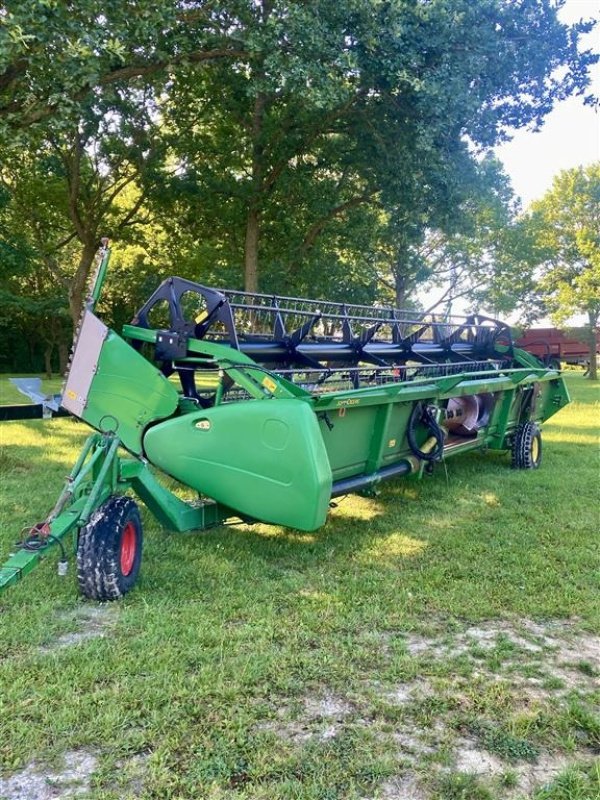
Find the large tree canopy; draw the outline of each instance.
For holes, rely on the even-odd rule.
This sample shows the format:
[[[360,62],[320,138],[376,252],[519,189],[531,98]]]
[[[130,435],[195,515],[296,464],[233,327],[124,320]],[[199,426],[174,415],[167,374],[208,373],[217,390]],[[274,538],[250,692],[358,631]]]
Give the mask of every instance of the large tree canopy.
[[[538,124],[559,98],[585,89],[591,53],[577,53],[577,39],[585,24],[570,29],[558,23],[555,4],[526,0],[521,2],[442,0],[427,3],[360,0],[348,4],[271,2],[253,3],[238,16],[236,32],[252,54],[243,65],[221,62],[199,72],[189,67],[174,71],[163,110],[172,132],[171,144],[181,166],[180,182],[205,203],[208,194],[220,199],[235,217],[235,230],[244,229],[245,288],[256,289],[259,283],[258,261],[284,261],[289,274],[315,260],[321,238],[341,218],[353,230],[358,208],[363,219],[368,207],[381,208],[397,242],[393,259],[397,298],[402,299],[407,279],[404,269],[412,246],[421,244],[426,228],[457,229],[466,215],[479,172],[475,151],[498,142],[511,128]],[[290,231],[275,222],[283,208]]]
[[[590,347],[590,377],[596,378],[597,331],[600,320],[600,161],[589,165],[563,171],[556,176],[550,189],[525,212],[504,228],[496,266],[490,281],[482,289],[478,297],[488,305],[503,311],[519,310],[523,323],[528,325],[543,317],[549,317],[559,327],[576,315],[586,315]]]
[[[0,13],[0,114],[11,128],[21,128],[51,117],[59,117],[88,99],[90,94],[117,91],[132,81],[146,81],[162,73],[163,79],[174,66],[184,63],[196,63],[223,58],[246,58],[248,54],[235,34],[236,20],[236,2],[227,2],[227,8],[215,9],[214,4],[206,0],[195,2],[167,0],[158,3],[151,0],[6,0]]]
[[[568,28],[557,21],[561,0],[428,0],[353,0],[347,3],[309,2],[233,0],[220,4],[207,0],[75,0],[5,0],[0,19],[0,113],[18,127],[44,119],[85,97],[89,92],[163,74],[163,79],[180,65],[225,59],[231,63],[262,66],[266,78],[280,72],[305,90],[307,77],[335,72],[351,79],[354,70],[370,71],[380,85],[398,86],[402,81],[426,91],[435,73],[468,116],[476,110],[481,130],[492,131],[500,119],[512,125],[522,124],[524,111],[540,120],[557,98],[583,89],[587,60],[577,53],[578,34],[590,28],[588,23]],[[457,60],[465,64],[471,99],[466,102],[461,91],[463,81],[454,68]],[[444,92],[436,87],[435,93],[441,100]]]
[[[591,24],[563,25],[556,16],[562,3],[551,0],[355,0],[338,4],[325,0],[165,0],[159,3],[142,0],[7,0],[0,12],[0,136],[6,156],[0,165],[9,206],[47,173],[49,153],[61,167],[50,175],[64,213],[64,237],[80,248],[68,262],[70,311],[77,316],[95,242],[104,234],[121,236],[129,227],[143,223],[169,245],[159,251],[179,271],[253,289],[334,294],[367,301],[390,286],[397,302],[406,302],[417,283],[433,277],[431,261],[424,269],[420,253],[437,241],[435,259],[442,265],[463,246],[476,214],[501,194],[482,158],[488,148],[522,126],[537,126],[560,98],[587,91],[589,66],[597,57],[580,49],[579,39]],[[31,234],[40,215],[56,213],[32,194],[28,226]]]

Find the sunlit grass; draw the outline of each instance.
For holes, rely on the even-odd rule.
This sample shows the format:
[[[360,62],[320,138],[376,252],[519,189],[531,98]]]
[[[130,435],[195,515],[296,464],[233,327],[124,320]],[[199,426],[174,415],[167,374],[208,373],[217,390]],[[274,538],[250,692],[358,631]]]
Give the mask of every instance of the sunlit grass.
[[[546,672],[545,660],[502,642],[492,649],[437,658],[407,652],[406,636],[447,635],[449,643],[462,627],[492,620],[568,620],[582,635],[600,632],[598,520],[598,431],[600,408],[598,389],[575,374],[568,377],[575,401],[544,425],[544,465],[535,472],[512,471],[508,455],[475,453],[457,456],[423,482],[401,479],[386,484],[376,498],[348,497],[333,509],[325,527],[311,535],[267,525],[222,527],[200,534],[170,535],[143,510],[146,539],[140,586],[112,609],[105,636],[54,650],[56,638],[74,630],[83,604],[77,592],[72,559],[67,579],[57,577],[54,557],[0,599],[0,772],[9,773],[29,763],[33,755],[43,761],[72,748],[89,748],[101,761],[90,796],[98,800],[124,798],[263,798],[267,800],[353,800],[374,796],[385,779],[402,771],[403,757],[392,735],[401,725],[446,726],[447,744],[419,760],[414,769],[428,781],[432,762],[448,770],[453,739],[468,732],[504,756],[548,749],[575,755],[597,735],[594,719],[600,698],[580,688],[570,690]],[[9,553],[22,527],[43,518],[54,501],[89,429],[71,419],[0,425],[0,553]],[[350,709],[332,739],[301,738],[306,698],[343,697]],[[596,773],[584,764],[536,795],[536,800],[591,800]],[[519,669],[564,693],[560,701],[537,700],[512,691],[509,672],[501,679],[495,675],[511,657]],[[432,693],[407,708],[388,701],[397,684],[417,679],[432,684]],[[147,781],[135,790],[120,782],[121,764],[137,754],[146,759]],[[443,786],[465,800],[483,796],[479,783],[458,778],[449,771]],[[299,727],[298,739],[264,727],[265,721]],[[21,402],[0,380],[1,402]],[[581,682],[594,678],[581,670]]]
[[[427,542],[404,535],[400,533],[394,533],[377,540],[371,547],[365,548],[360,550],[360,556],[366,560],[376,560],[400,558],[405,558],[422,554],[427,546]]]

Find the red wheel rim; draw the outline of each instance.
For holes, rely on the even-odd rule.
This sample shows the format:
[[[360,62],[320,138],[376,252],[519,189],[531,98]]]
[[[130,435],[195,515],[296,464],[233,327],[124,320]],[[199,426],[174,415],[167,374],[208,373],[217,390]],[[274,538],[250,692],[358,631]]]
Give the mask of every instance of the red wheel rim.
[[[135,559],[137,543],[136,542],[136,531],[133,522],[128,522],[124,527],[121,540],[120,557],[120,562],[121,572],[125,577],[131,573]]]

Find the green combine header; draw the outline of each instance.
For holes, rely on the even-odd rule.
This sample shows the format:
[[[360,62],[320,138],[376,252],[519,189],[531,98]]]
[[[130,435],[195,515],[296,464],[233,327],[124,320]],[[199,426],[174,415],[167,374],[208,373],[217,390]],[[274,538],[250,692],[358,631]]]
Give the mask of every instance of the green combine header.
[[[52,512],[29,531],[19,548],[0,569],[0,589],[19,581],[54,544],[64,551],[64,538],[75,533],[79,585],[85,596],[103,601],[123,596],[137,581],[142,555],[142,522],[131,492],[140,498],[163,526],[178,531],[209,528],[229,519],[276,524],[311,532],[324,524],[334,497],[353,492],[373,491],[382,480],[407,475],[421,476],[452,455],[472,450],[510,450],[515,468],[536,469],[542,459],[540,424],[570,401],[561,374],[513,345],[508,325],[480,315],[451,319],[382,307],[362,306],[212,289],[174,276],[161,284],[119,336],[94,314],[111,253],[105,245],[99,256],[97,269],[75,341],[61,401],[62,408],[93,428]],[[197,492],[197,500],[186,504],[156,478],[158,472]]]

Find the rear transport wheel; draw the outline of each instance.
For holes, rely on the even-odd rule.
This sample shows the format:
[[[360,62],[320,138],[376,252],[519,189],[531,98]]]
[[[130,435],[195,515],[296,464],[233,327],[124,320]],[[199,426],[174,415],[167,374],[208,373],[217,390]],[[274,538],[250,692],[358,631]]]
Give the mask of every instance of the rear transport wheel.
[[[112,496],[96,510],[85,527],[80,530],[77,552],[78,579],[81,592],[88,598],[102,601],[118,599],[127,593],[136,583],[141,563],[143,535],[142,526],[138,506],[131,498],[120,496]]]
[[[535,422],[527,421],[520,424],[515,433],[512,448],[512,464],[513,468],[522,469],[537,469],[541,463],[542,453],[542,441],[540,429]]]

